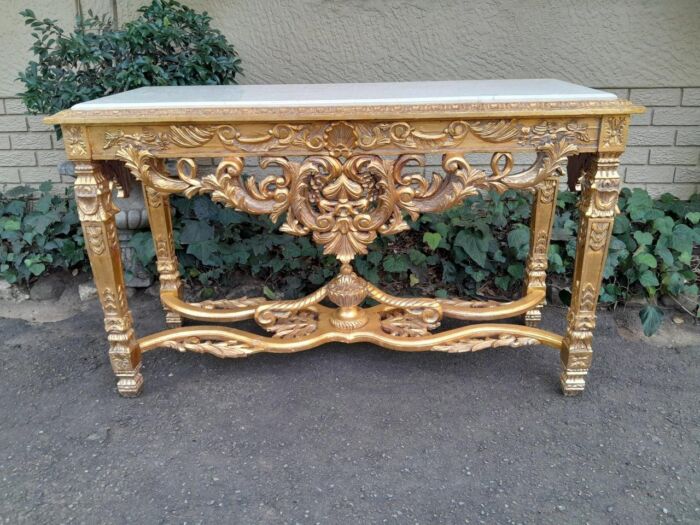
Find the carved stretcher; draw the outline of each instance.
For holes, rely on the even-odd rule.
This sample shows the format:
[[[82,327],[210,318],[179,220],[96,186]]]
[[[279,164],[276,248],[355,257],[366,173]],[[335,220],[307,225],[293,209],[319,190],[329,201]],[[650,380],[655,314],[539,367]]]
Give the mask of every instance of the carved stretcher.
[[[220,357],[242,357],[261,352],[284,353],[303,351],[328,342],[369,342],[394,350],[460,353],[505,346],[547,345],[561,352],[563,393],[581,393],[592,358],[591,342],[596,306],[619,190],[618,162],[625,146],[630,115],[644,110],[610,94],[555,80],[508,80],[338,85],[178,87],[145,88],[80,104],[45,120],[62,127],[66,152],[76,165],[75,194],[94,276],[104,313],[111,362],[121,395],[136,395],[142,390],[141,353],[160,347],[213,354]],[[398,234],[408,228],[405,217],[446,210],[482,190],[504,191],[511,188],[534,192],[530,247],[521,299],[507,302],[395,297],[357,276],[351,264],[378,235]],[[185,303],[173,241],[169,194],[206,195],[225,206],[282,221],[280,232],[310,237],[341,263],[338,275],[311,295],[295,300],[238,299]],[[114,161],[123,162],[145,191],[168,330],[137,339],[126,297],[112,199]],[[559,183],[568,164],[569,181],[581,180],[581,220],[566,333],[561,335],[537,328],[546,291],[547,254]],[[251,318],[271,335],[263,336],[223,325]],[[426,154],[441,154],[441,172],[426,176],[423,168]],[[257,178],[246,174],[245,157],[259,157],[259,167],[271,175]],[[445,317],[473,322],[450,330],[435,332]],[[197,158],[219,159],[214,173],[200,174]],[[491,154],[489,167],[480,168],[468,159],[472,153]],[[517,170],[514,155],[532,153],[531,166]],[[526,325],[488,322],[522,316]],[[181,326],[184,318],[222,324]],[[362,307],[368,297],[378,304]]]

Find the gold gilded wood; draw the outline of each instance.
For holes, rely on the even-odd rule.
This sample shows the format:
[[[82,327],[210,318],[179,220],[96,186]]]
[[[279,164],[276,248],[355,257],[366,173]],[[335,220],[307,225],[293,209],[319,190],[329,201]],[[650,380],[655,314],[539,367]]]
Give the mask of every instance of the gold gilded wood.
[[[544,297],[546,290],[546,272],[548,261],[548,250],[556,205],[559,180],[555,175],[542,181],[538,186],[534,195],[530,225],[530,249],[525,268],[525,294],[528,295],[536,291],[540,291]],[[541,307],[544,302],[544,298],[541,303],[526,312],[524,318],[526,325],[531,326],[537,326],[541,319]]]
[[[620,188],[620,179],[617,169],[619,162],[619,153],[602,153],[597,156],[589,155],[585,160],[582,177],[582,197],[579,204],[581,219],[578,233],[571,303],[567,318],[567,330],[561,355],[563,370],[561,377],[561,385],[565,394],[574,395],[583,391],[592,356],[592,332],[595,327],[596,309],[602,277],[614,220],[617,210],[617,201]]]
[[[554,142],[546,142],[536,147],[537,156],[531,167],[516,173],[512,173],[513,159],[509,152],[493,153],[490,174],[474,167],[459,153],[445,154],[442,163],[444,174],[434,174],[429,182],[423,175],[406,173],[413,166],[423,167],[424,159],[417,155],[401,155],[394,160],[372,155],[350,156],[344,161],[331,156],[311,156],[298,163],[283,157],[266,157],[261,162],[261,167],[278,166],[282,171],[282,176],[269,176],[261,180],[242,176],[244,164],[240,157],[226,158],[219,163],[216,173],[199,178],[195,160],[181,157],[177,163],[177,178],[166,172],[164,163],[149,151],[130,144],[122,146],[116,154],[149,191],[160,193],[181,193],[189,197],[204,193],[211,194],[213,200],[236,209],[255,214],[269,214],[275,222],[284,212],[287,218],[280,231],[301,236],[311,234],[315,242],[324,246],[324,253],[334,255],[342,262],[349,262],[358,254],[366,254],[368,245],[380,234],[395,234],[408,229],[403,212],[415,219],[422,213],[443,211],[484,189],[491,189],[502,192],[510,188],[526,189],[535,187],[560,175],[568,155],[577,153],[577,147],[562,136]],[[507,133],[509,128],[497,127],[499,133]]]
[[[143,352],[164,346],[182,351],[192,351],[215,354],[221,357],[242,357],[257,353],[292,353],[308,350],[323,344],[333,342],[351,343],[368,342],[390,349],[409,352],[424,351],[436,351],[450,353],[461,353],[493,347],[506,346],[506,339],[499,340],[503,335],[514,336],[511,341],[518,347],[533,344],[543,344],[558,350],[562,348],[562,336],[536,328],[512,324],[483,324],[466,326],[422,337],[403,337],[384,333],[379,327],[380,317],[376,310],[370,311],[368,323],[361,328],[348,331],[335,329],[329,320],[333,314],[326,307],[319,307],[318,329],[314,333],[289,340],[276,337],[262,337],[243,330],[219,326],[193,326],[167,330],[141,338],[138,342]],[[213,350],[210,343],[221,343]],[[474,344],[466,343],[473,339]]]
[[[117,387],[120,394],[127,396],[139,395],[144,381],[140,372],[141,362],[141,353],[134,334],[132,318],[127,303],[115,219],[118,209],[113,205],[109,182],[103,177],[99,164],[85,162],[76,164],[75,194],[79,216],[85,236],[88,255],[93,271],[93,276],[104,313],[106,331],[109,344],[109,355],[112,367],[118,379]]]
[[[178,262],[175,251],[169,195],[161,193],[151,187],[144,185],[149,222],[152,234],[157,261],[157,270],[159,274],[161,300],[166,311],[166,323],[172,327],[182,326],[182,318],[177,312],[168,308],[164,296],[173,295],[182,300],[183,291],[181,279],[179,273]]]
[[[563,368],[561,383],[565,394],[582,392],[590,362],[596,303],[619,190],[617,163],[626,143],[630,115],[643,110],[625,101],[556,102],[285,108],[129,110],[121,111],[65,111],[46,120],[63,126],[67,156],[77,162],[76,194],[87,247],[104,310],[112,363],[122,395],[135,395],[141,390],[140,353],[158,347],[211,354],[221,357],[242,357],[261,352],[286,353],[306,350],[328,342],[369,342],[400,351],[474,352],[489,348],[547,345],[560,351]],[[504,191],[511,188],[534,193],[530,251],[527,261],[523,297],[509,302],[400,297],[390,295],[358,276],[350,265],[379,235],[400,233],[408,228],[405,217],[446,210],[483,190]],[[184,301],[173,241],[168,195],[209,195],[216,202],[248,213],[269,215],[286,234],[308,235],[341,263],[339,275],[310,295],[295,300],[272,301],[261,298],[222,299],[191,303]],[[126,301],[109,185],[101,161],[122,161],[144,186],[161,284],[161,297],[170,329],[136,340]],[[568,327],[564,336],[535,328],[544,299],[548,247],[559,179],[568,163],[570,184],[582,173],[581,222]],[[252,319],[269,334],[265,336],[224,326],[180,326],[183,318],[220,323]],[[256,178],[245,173],[246,156],[260,156],[263,175]],[[197,158],[221,158],[213,174],[199,175]],[[440,154],[443,160],[437,173],[425,174],[425,154]],[[474,151],[492,154],[488,169],[474,166],[469,159]],[[479,322],[439,332],[444,317]],[[532,166],[516,171],[516,155],[523,152],[536,154]],[[487,323],[524,315],[527,325]],[[166,169],[166,159],[175,161],[173,173]],[[366,300],[376,301],[375,307],[363,306]]]

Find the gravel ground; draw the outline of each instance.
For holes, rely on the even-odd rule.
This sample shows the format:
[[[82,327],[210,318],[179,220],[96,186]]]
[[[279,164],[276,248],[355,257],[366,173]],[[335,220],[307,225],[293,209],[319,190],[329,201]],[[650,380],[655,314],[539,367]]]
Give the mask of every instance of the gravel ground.
[[[405,354],[363,345],[333,345],[296,355],[263,355],[237,361],[162,350],[146,354],[144,361],[145,393],[138,399],[119,398],[106,354],[99,308],[95,301],[83,312],[59,322],[39,324],[0,318],[0,520],[9,523],[334,523],[489,523],[590,524],[700,523],[700,442],[698,405],[700,344],[663,348],[621,338],[612,315],[602,312],[594,343],[597,353],[586,393],[579,398],[563,398],[558,389],[558,355],[545,347],[498,349],[469,355]],[[162,328],[158,301],[141,293],[132,299],[140,333]],[[562,310],[546,309],[544,327],[561,330]]]

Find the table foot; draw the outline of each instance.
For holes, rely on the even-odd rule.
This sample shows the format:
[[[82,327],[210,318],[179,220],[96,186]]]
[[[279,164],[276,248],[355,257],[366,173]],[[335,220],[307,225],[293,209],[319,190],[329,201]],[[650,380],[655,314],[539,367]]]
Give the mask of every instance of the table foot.
[[[585,379],[588,371],[574,370],[566,370],[561,373],[560,379],[562,391],[566,396],[576,396],[581,394],[585,388]]]
[[[128,373],[124,372],[117,373],[118,380],[117,385],[117,389],[120,395],[124,397],[135,397],[141,394],[143,387],[143,377],[140,371],[140,365],[139,368]]]

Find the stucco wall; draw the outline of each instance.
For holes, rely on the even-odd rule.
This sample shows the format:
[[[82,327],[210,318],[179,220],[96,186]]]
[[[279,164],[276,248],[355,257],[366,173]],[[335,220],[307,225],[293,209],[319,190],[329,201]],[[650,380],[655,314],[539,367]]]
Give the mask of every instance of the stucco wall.
[[[669,190],[683,196],[698,190],[700,179],[698,163],[700,140],[700,43],[700,2],[696,0],[472,0],[184,0],[193,9],[209,11],[215,23],[238,48],[245,70],[244,83],[336,82],[429,79],[554,77],[612,90],[650,107],[648,114],[635,118],[630,135],[630,151],[623,159],[627,184],[644,186],[654,193]],[[39,16],[58,18],[64,25],[75,15],[76,0],[2,0],[3,15],[0,21],[0,97],[11,97],[22,88],[14,79],[30,57],[26,50],[32,39],[17,12],[28,6]],[[17,101],[9,98],[3,102],[7,116],[0,118],[0,151],[0,179],[0,183],[15,183],[48,175],[51,167],[46,165],[42,174],[30,169],[49,159],[37,150],[32,164],[28,140],[20,134],[38,132],[36,119],[19,122]],[[117,15],[120,22],[134,17],[143,0],[119,0]],[[111,14],[112,0],[79,0],[82,9]],[[36,139],[46,147],[45,139]]]
[[[329,82],[428,79],[554,77],[596,86],[644,87],[700,86],[700,5],[697,0],[471,0],[185,0],[190,7],[210,12],[217,26],[237,45],[245,64],[247,83]],[[64,20],[72,16],[75,0],[2,0],[4,16],[0,20],[0,96],[12,96],[19,89],[13,78],[29,56],[26,50],[30,39],[16,12],[31,6],[37,14]],[[142,0],[118,0],[119,21],[133,17]],[[85,12],[90,6],[109,13],[111,2],[104,0],[80,0]]]

